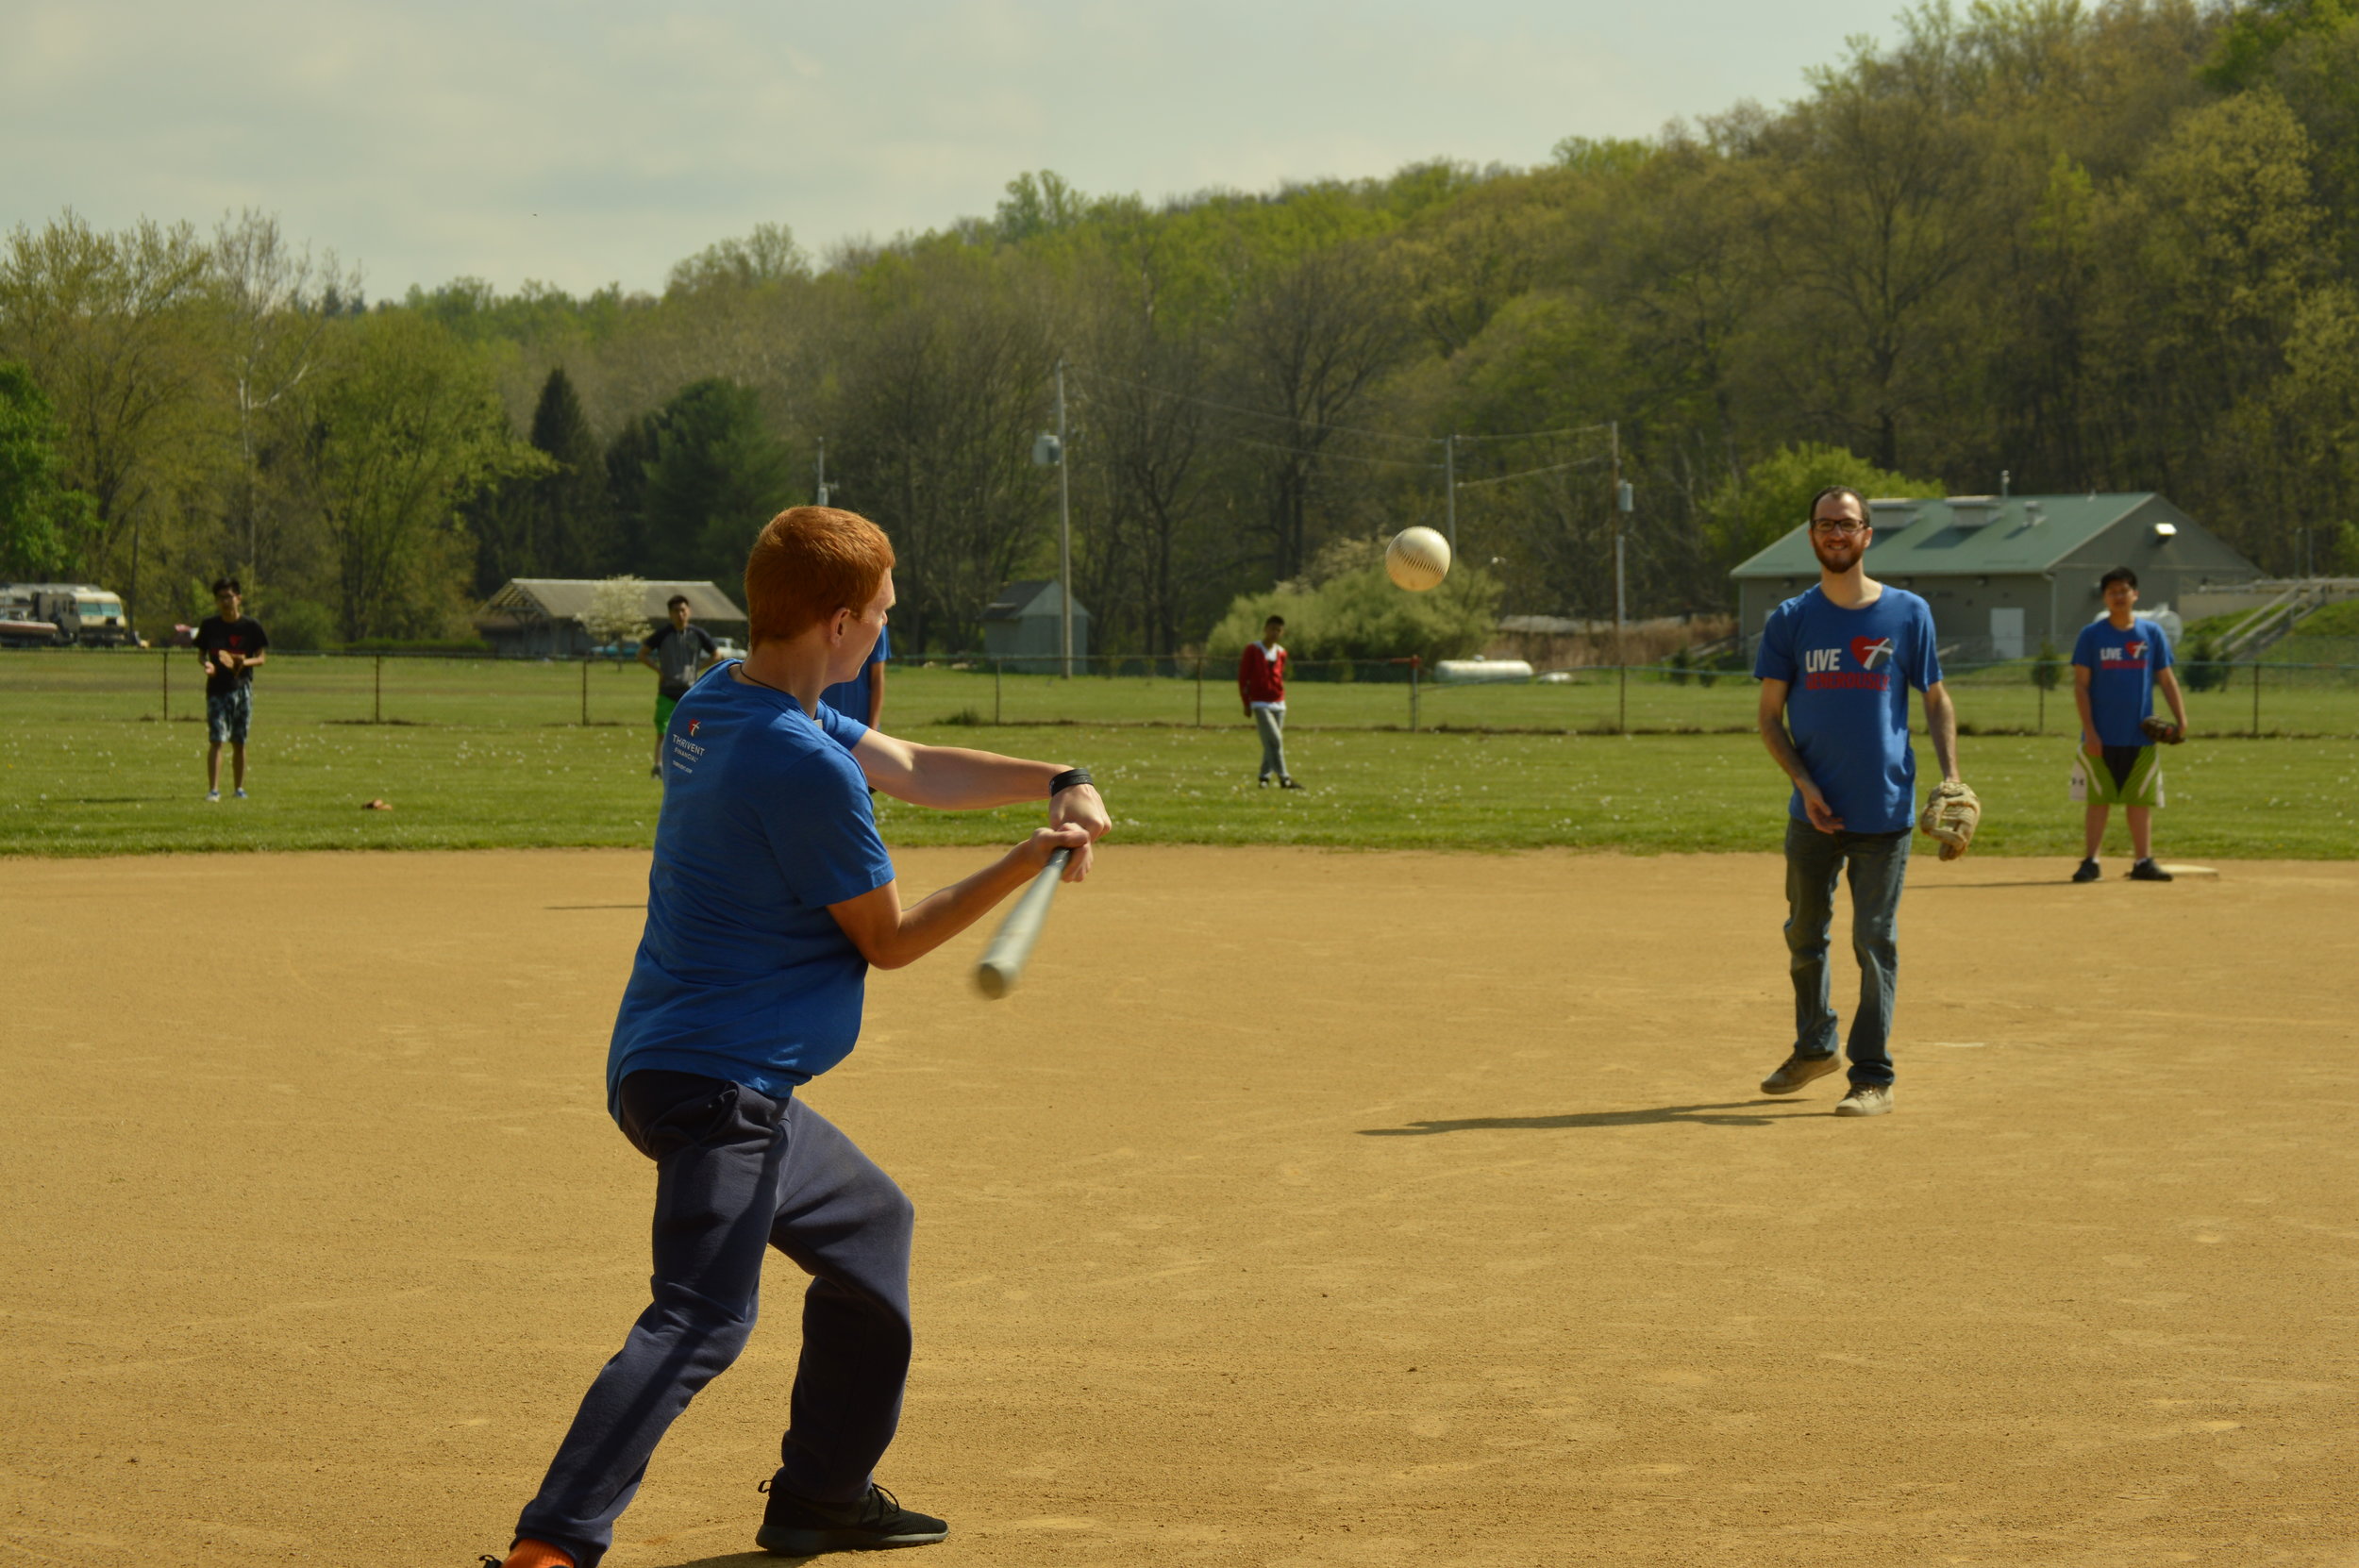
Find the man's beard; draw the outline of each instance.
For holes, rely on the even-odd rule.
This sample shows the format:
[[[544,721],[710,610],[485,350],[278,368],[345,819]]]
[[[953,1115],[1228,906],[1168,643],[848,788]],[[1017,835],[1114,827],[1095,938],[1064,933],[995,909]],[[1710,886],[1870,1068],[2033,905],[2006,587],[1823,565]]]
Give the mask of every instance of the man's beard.
[[[1839,575],[1848,572],[1860,560],[1866,548],[1863,538],[1827,540],[1815,536],[1811,542],[1815,557],[1826,570]]]

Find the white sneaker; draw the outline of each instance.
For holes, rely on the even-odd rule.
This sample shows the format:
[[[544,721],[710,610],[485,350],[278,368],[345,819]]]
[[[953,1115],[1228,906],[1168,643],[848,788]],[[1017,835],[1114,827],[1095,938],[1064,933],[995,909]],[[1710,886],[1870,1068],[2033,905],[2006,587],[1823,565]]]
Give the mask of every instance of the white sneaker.
[[[219,803],[222,797],[217,788],[208,792],[204,798],[207,803]]]
[[[243,799],[247,798],[247,792],[242,787],[234,790],[233,794],[235,799]]]
[[[1886,1114],[1893,1110],[1892,1092],[1889,1086],[1876,1085],[1854,1085],[1833,1110],[1836,1116],[1860,1117]]]

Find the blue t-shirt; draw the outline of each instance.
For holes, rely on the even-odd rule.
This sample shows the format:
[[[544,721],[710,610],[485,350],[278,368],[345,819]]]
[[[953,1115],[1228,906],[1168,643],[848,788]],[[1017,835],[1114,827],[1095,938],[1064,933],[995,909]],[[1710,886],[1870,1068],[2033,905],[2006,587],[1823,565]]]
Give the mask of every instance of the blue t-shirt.
[[[686,1072],[741,1082],[777,1099],[840,1061],[854,1047],[861,1020],[866,962],[828,909],[893,881],[895,873],[877,829],[865,778],[851,753],[866,727],[822,706],[815,720],[781,692],[735,680],[733,661],[715,668],[678,704],[665,736],[665,792],[656,835],[645,927],[613,1028],[608,1068],[610,1105],[625,1074],[644,1068]]]
[[[2091,670],[2089,685],[2090,709],[2100,745],[2143,746],[2150,743],[2138,726],[2151,712],[2156,672],[2171,667],[2174,659],[2165,631],[2152,622],[2135,621],[2127,632],[2115,627],[2107,617],[2083,627],[2077,640],[2071,663]]]
[[[1908,734],[1908,689],[1925,690],[1941,680],[1933,621],[1924,598],[1886,584],[1874,603],[1852,610],[1836,606],[1816,586],[1775,608],[1766,621],[1753,675],[1789,683],[1785,716],[1798,754],[1847,832],[1892,832],[1910,828],[1915,813],[1915,759]],[[1788,804],[1792,818],[1808,821],[1799,787]]]
[[[889,627],[880,627],[875,648],[856,678],[828,687],[822,693],[822,703],[863,726],[867,725],[870,709],[873,671],[890,657]]]

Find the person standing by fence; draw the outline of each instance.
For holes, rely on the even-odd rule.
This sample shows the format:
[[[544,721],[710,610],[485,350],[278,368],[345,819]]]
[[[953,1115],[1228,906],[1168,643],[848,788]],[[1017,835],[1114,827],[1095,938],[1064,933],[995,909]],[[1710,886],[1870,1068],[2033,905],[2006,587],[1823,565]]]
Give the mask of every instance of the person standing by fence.
[[[667,603],[670,623],[644,639],[638,656],[640,663],[659,672],[660,681],[655,711],[655,750],[651,776],[662,777],[664,738],[674,709],[698,677],[718,657],[717,643],[707,631],[691,624],[692,608],[686,595],[675,593]]]
[[[193,639],[207,680],[207,709],[209,731],[207,803],[219,802],[220,752],[225,742],[232,746],[234,798],[245,799],[246,750],[252,706],[252,670],[265,660],[268,637],[259,624],[243,613],[242,586],[237,578],[224,577],[211,584],[218,613],[202,621]]]
[[[1282,617],[1273,615],[1265,622],[1262,641],[1246,645],[1241,655],[1237,678],[1244,709],[1256,724],[1263,748],[1258,784],[1267,786],[1274,775],[1283,789],[1302,788],[1288,772],[1282,741],[1286,709],[1284,680],[1289,655],[1278,641],[1285,624]]]

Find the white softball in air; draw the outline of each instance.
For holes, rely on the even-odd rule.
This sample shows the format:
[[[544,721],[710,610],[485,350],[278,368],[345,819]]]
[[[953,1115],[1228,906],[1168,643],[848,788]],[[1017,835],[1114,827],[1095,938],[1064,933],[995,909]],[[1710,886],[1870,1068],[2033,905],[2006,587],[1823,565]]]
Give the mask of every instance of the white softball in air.
[[[1425,592],[1438,585],[1447,575],[1452,560],[1449,544],[1440,532],[1427,526],[1412,526],[1396,535],[1387,546],[1385,561],[1388,575],[1397,586],[1412,592]]]

